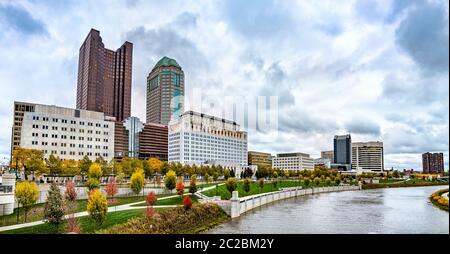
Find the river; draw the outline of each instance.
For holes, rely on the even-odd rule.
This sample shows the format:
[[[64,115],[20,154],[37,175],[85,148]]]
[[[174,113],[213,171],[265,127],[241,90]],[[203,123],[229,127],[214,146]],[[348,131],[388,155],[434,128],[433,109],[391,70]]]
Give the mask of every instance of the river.
[[[339,192],[308,195],[276,202],[250,211],[235,219],[211,229],[206,233],[219,234],[228,234],[232,233],[245,234],[356,234],[395,234],[399,233],[410,234],[449,233],[449,213],[434,207],[428,198],[436,190],[447,188],[449,186],[434,186],[428,187],[394,188]]]

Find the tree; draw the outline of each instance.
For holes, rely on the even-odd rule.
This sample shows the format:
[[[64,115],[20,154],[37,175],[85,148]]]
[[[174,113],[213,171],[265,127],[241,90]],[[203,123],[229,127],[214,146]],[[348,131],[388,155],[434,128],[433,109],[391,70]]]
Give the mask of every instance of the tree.
[[[193,202],[192,201],[190,197],[191,196],[185,196],[185,197],[182,202],[185,209],[187,210],[191,208]]]
[[[236,178],[234,177],[236,177],[236,173],[235,170],[231,170],[230,173],[230,177]],[[241,171],[241,173],[242,173],[242,172]]]
[[[100,183],[97,179],[93,178],[89,178],[86,182],[87,187],[89,191],[91,191],[95,189],[98,189],[100,187]]]
[[[314,183],[316,186],[320,184],[321,180],[319,177],[315,177],[314,179]]]
[[[258,180],[258,185],[260,189],[260,191],[262,191],[264,187],[264,179],[262,178]]]
[[[160,160],[156,158],[150,158],[149,160],[148,158],[149,170],[152,176],[155,173],[160,173],[163,165],[163,162]]]
[[[102,194],[100,190],[96,189],[92,191],[91,191],[90,195],[89,195],[87,207],[87,211],[91,218],[93,220],[98,224],[96,225],[101,225],[104,221],[106,218],[108,206],[106,196]]]
[[[47,168],[38,168],[40,169],[33,168],[29,168],[29,166],[37,166],[33,163],[39,162],[38,163],[37,167],[43,165],[38,161],[43,160],[43,151],[35,149],[17,148],[16,147],[13,151],[11,163],[11,168],[15,168],[16,172],[19,172],[19,170],[24,169],[26,175],[27,173],[27,175],[32,171],[36,171],[38,175],[45,172],[39,170],[44,170]]]
[[[330,177],[326,177],[326,181],[325,179],[326,185],[330,185],[331,183],[331,178]]]
[[[208,185],[210,178],[210,177],[208,173],[205,173],[204,176],[205,180]]]
[[[230,178],[232,177],[228,178],[226,182],[226,186],[227,190],[231,193],[236,190],[237,186],[237,182],[235,178]]]
[[[214,172],[212,176],[213,177],[213,181],[216,182],[218,180],[219,174],[218,172]]]
[[[106,160],[101,156],[100,156],[96,158],[95,163],[98,163],[96,164],[100,165],[102,171],[102,175],[110,175],[112,173],[112,169]]]
[[[29,171],[34,172],[37,176],[49,173],[48,167],[46,165],[44,161],[41,157],[32,157],[25,161],[25,165],[28,172]]]
[[[181,195],[180,196],[184,194],[184,186],[183,179],[181,178],[177,181],[176,186],[177,195]]]
[[[143,169],[138,169],[137,171],[133,173],[130,179],[130,188],[135,194],[139,194],[143,187],[144,183],[144,173]]]
[[[92,163],[92,162],[87,155],[85,155],[82,160],[79,161],[79,165],[80,173],[85,175],[87,174]]]
[[[157,200],[158,200],[157,197],[154,192],[150,192],[146,197],[146,201],[147,205],[152,206],[155,204],[156,204]]]
[[[253,172],[252,169],[248,168],[246,168],[243,173],[243,177],[246,178],[251,178],[253,176]]]
[[[277,179],[273,179],[271,182],[274,189],[276,189],[278,184],[278,180]]]
[[[78,162],[75,160],[62,160],[61,163],[61,173],[67,175],[74,175],[72,176],[78,175],[80,174],[80,170],[78,166]]]
[[[341,180],[340,176],[336,176],[334,180],[335,184],[339,185],[341,181]]]
[[[44,219],[45,223],[48,223],[57,226],[62,222],[64,215],[64,209],[63,198],[61,194],[60,190],[56,183],[52,183],[49,191],[48,192],[44,210]]]
[[[191,176],[191,178],[189,186],[189,192],[193,194],[197,191],[196,179],[196,175],[195,174]]]
[[[175,187],[176,183],[176,173],[174,171],[170,170],[166,173],[164,180],[165,186],[168,190],[172,191]]]
[[[226,169],[225,169],[223,174],[226,181],[229,177],[231,177],[230,170]]]
[[[308,187],[310,183],[310,181],[309,177],[305,177],[303,181],[306,188],[307,187]]]
[[[102,173],[103,173],[101,166],[97,163],[93,163],[89,168],[88,174],[89,178],[92,178],[98,180],[102,177]]]
[[[115,178],[112,178],[107,184],[105,188],[105,192],[108,194],[106,195],[112,198],[111,202],[113,203],[115,200],[114,201],[114,196],[118,193],[119,189],[117,184],[115,180]]]
[[[272,177],[276,179],[277,177],[278,179],[278,173],[277,172],[273,172]]]
[[[76,200],[77,194],[77,193],[72,181],[68,181],[66,185],[66,188],[64,196],[67,201],[72,202]]]
[[[39,190],[37,185],[33,182],[26,181],[22,181],[17,183],[15,189],[15,196],[19,204],[21,204],[24,210],[25,214],[25,223],[27,219],[27,214],[30,209],[31,209],[31,205],[35,204],[39,197]]]
[[[46,164],[49,170],[49,173],[53,175],[55,175],[63,173],[62,170],[62,163],[60,159],[52,154],[51,154],[47,160],[46,159]]]
[[[249,178],[245,178],[243,181],[243,189],[247,194],[250,190],[250,184],[251,182]]]

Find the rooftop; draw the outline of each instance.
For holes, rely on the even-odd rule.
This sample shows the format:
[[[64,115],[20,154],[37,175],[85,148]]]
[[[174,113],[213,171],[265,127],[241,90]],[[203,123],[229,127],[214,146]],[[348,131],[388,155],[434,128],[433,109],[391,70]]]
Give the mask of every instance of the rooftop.
[[[165,56],[161,59],[160,59],[154,67],[153,69],[155,69],[162,66],[172,66],[177,67],[181,69],[181,67],[177,62],[176,60],[169,58]]]

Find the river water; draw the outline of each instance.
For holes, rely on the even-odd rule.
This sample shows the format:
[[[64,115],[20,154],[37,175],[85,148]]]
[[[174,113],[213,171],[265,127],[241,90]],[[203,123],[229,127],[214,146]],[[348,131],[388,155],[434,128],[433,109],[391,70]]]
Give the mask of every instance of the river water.
[[[242,234],[317,234],[355,234],[394,234],[399,233],[410,234],[449,233],[449,213],[434,207],[428,198],[435,191],[446,188],[446,186],[434,186],[430,187],[394,188],[316,194],[298,197],[276,202],[249,211],[238,218],[218,226],[206,233],[221,234],[235,233]]]

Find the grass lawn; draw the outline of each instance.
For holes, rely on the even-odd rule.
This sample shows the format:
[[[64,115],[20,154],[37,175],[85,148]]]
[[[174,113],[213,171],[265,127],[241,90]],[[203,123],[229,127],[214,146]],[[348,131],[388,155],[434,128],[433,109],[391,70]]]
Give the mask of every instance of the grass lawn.
[[[28,213],[26,222],[38,221],[43,219],[43,214],[45,203],[41,203],[43,204],[38,204],[34,205]],[[146,197],[140,196],[132,196],[128,197],[116,197],[114,203],[111,203],[107,206],[112,207],[135,202],[144,201]],[[0,226],[5,226],[17,224],[17,208],[15,208],[14,213],[10,215],[0,216]],[[76,200],[77,206],[76,212],[85,211],[87,206],[87,199],[81,200]],[[20,208],[19,224],[25,223],[25,217],[23,208]],[[174,194],[165,194],[163,195],[158,195],[157,194],[158,198],[166,196],[173,195]],[[108,198],[108,203],[110,200]]]
[[[250,186],[250,192],[244,192],[243,187],[243,182],[241,181],[237,183],[237,190],[239,194],[239,197],[254,195],[264,193],[277,191],[281,188],[294,187],[301,186],[305,188],[304,182],[292,181],[288,181],[279,180],[277,187],[275,189],[271,183],[266,183],[261,191],[257,184],[252,182]],[[215,196],[221,196],[221,200],[227,200],[231,198],[231,193],[227,190],[226,185],[222,185],[217,188],[212,189],[207,191],[204,191],[203,194],[210,197]],[[319,187],[328,186],[324,183],[320,183],[319,185],[313,187]],[[329,185],[333,187],[333,184]],[[312,185],[310,182],[310,186]]]
[[[182,201],[184,197],[185,196],[175,196],[177,197],[166,199],[156,201],[158,202],[154,205],[156,206],[163,205],[182,205]],[[198,199],[197,196],[193,195],[190,195],[191,199],[193,202],[194,203],[198,203]],[[137,204],[131,206],[136,207],[144,206],[147,204],[145,203],[140,203],[142,204]]]
[[[380,179],[379,182],[381,184],[395,183],[399,182],[403,182],[405,180],[403,179]]]

